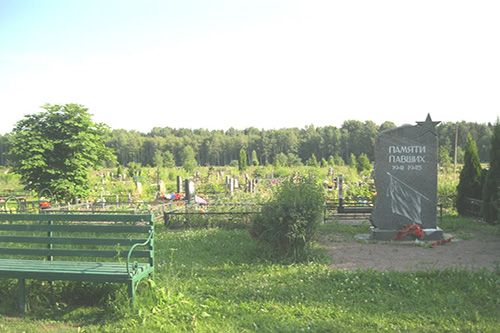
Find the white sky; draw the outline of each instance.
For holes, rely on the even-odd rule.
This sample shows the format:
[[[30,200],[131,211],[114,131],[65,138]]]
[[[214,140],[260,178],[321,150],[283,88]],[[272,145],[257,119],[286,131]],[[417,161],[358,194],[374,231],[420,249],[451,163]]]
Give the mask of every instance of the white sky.
[[[95,121],[107,123],[111,128],[148,132],[154,127],[225,129],[304,127],[308,125],[340,127],[345,120],[372,120],[379,124],[389,119],[398,125],[423,121],[429,112],[434,120],[451,121],[495,122],[500,110],[500,1],[421,0],[417,1],[295,0],[9,0],[0,0],[0,135],[9,132],[24,115],[41,111],[39,105],[77,103],[87,106]]]

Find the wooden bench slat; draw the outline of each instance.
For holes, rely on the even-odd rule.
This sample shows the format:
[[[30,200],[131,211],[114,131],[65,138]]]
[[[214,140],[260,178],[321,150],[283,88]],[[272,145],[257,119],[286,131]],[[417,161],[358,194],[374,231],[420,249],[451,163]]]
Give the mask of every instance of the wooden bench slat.
[[[7,278],[16,278],[46,280],[64,280],[79,281],[102,282],[119,282],[123,283],[135,278],[129,275],[126,268],[123,264],[111,263],[72,262],[24,260],[22,261],[10,260],[0,260],[0,277]],[[138,263],[138,269],[141,274],[152,273],[153,269],[148,263]]]
[[[44,244],[60,244],[83,245],[112,245],[131,246],[137,243],[143,243],[148,239],[120,238],[81,238],[59,237],[26,236],[20,236],[0,235],[0,243],[9,243]]]
[[[117,215],[109,214],[16,214],[2,213],[0,216],[0,221],[66,221],[85,222],[89,221],[98,222],[151,222],[151,214],[121,214]]]
[[[55,232],[85,232],[108,233],[146,233],[151,230],[151,226],[145,225],[78,225],[74,224],[60,225],[55,224],[53,225],[31,224],[0,224],[0,230],[9,231],[32,231]]]
[[[96,262],[64,261],[17,260],[12,259],[0,259],[0,274],[7,271],[30,272],[58,272],[62,274],[67,273],[98,274],[127,274],[126,266],[122,263],[112,262]],[[144,268],[149,267],[149,263],[138,263],[138,267]]]
[[[108,258],[127,258],[128,252],[127,250],[118,251],[116,250],[101,250],[79,249],[53,249],[31,248],[2,247],[1,247],[0,248],[0,254],[11,255],[40,256],[60,256],[85,257]],[[136,258],[149,258],[151,255],[151,251],[145,250],[136,250],[132,252],[131,257]]]

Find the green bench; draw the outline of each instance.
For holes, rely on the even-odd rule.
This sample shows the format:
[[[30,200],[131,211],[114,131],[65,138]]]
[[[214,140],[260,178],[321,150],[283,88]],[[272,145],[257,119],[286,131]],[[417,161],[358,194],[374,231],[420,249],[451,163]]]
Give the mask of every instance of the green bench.
[[[142,278],[149,276],[154,279],[154,216],[125,214],[120,215],[102,214],[0,214],[0,277],[18,279],[19,291],[19,307],[22,312],[26,311],[26,295],[25,280],[32,279],[47,281],[83,281],[99,283],[122,283],[127,285],[129,299],[133,301],[137,285]]]

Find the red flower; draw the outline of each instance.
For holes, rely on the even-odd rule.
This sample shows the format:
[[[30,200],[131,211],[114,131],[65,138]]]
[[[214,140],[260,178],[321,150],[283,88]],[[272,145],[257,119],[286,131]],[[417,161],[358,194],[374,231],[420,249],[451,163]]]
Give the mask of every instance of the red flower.
[[[412,235],[416,238],[419,239],[423,239],[424,237],[424,233],[422,229],[419,225],[415,224],[411,224],[403,227],[403,229],[397,232],[397,236],[393,239],[396,240],[400,240],[403,236],[408,235]]]

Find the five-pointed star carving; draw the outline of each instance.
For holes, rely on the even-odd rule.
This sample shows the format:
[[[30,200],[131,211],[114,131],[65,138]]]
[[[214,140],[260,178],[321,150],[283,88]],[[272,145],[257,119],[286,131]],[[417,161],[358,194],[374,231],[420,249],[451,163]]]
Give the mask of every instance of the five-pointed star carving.
[[[418,122],[417,120],[417,124],[421,127],[420,137],[421,136],[429,132],[437,136],[436,130],[436,126],[441,122],[439,121],[432,121],[430,114],[428,113],[426,120],[422,122]]]

